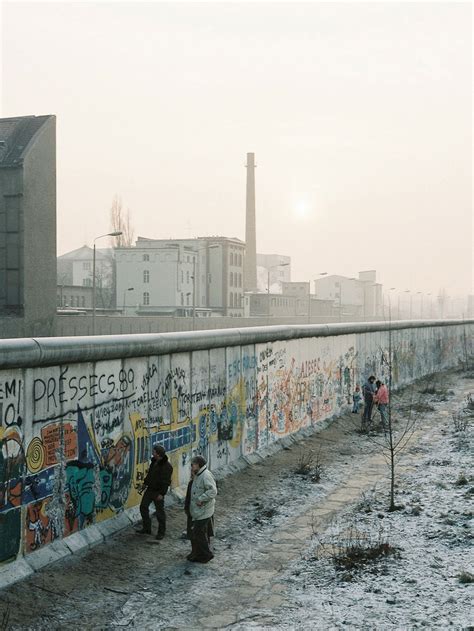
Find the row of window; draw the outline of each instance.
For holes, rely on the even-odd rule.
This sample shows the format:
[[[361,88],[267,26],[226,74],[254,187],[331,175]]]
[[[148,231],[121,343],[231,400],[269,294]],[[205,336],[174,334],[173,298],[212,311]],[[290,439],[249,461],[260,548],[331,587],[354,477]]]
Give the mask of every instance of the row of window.
[[[274,306],[289,306],[289,300],[284,298],[272,298],[271,301],[271,305]]]
[[[236,287],[242,287],[242,275],[243,274],[235,272],[237,273],[230,272],[230,281],[229,283],[231,287],[235,286]]]
[[[232,308],[241,308],[242,306],[243,297],[242,294],[241,294],[230,292],[229,299],[229,306]]]
[[[145,306],[149,306],[150,304],[150,293],[148,292],[144,292],[143,295],[143,305]],[[190,306],[190,293],[186,294],[186,306]],[[185,298],[183,293],[181,293],[181,306],[185,306],[184,305]],[[203,305],[204,303],[204,298],[203,300]]]
[[[241,267],[242,266],[243,258],[242,254],[241,254],[230,252],[230,265],[240,266]]]
[[[67,307],[65,306],[73,307],[85,307],[85,296],[70,296],[69,301],[67,296],[63,296],[61,300],[61,295],[57,295],[57,307]]]

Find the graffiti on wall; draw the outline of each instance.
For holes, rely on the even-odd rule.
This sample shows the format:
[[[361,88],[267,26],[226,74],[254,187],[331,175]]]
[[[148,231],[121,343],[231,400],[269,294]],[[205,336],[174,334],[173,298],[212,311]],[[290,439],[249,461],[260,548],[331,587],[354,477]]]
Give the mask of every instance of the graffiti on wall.
[[[0,562],[8,561],[109,518],[140,502],[139,490],[146,474],[153,444],[160,443],[167,449],[174,468],[173,486],[187,483],[191,456],[202,453],[215,468],[260,449],[278,439],[335,415],[350,403],[354,386],[373,372],[384,379],[388,370],[388,342],[386,332],[295,340],[152,357],[0,372]],[[448,365],[458,356],[462,335],[452,328],[395,331],[392,339],[393,381],[401,384]]]

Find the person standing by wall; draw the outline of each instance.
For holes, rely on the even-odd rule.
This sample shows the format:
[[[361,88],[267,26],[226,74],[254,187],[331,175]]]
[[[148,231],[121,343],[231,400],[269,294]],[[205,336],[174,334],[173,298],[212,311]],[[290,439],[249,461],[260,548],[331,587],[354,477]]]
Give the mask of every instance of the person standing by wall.
[[[370,427],[372,416],[372,411],[374,402],[374,398],[376,390],[375,382],[376,380],[375,376],[371,375],[367,380],[363,387],[364,408],[363,417],[363,422],[366,427]]]
[[[138,534],[151,534],[151,519],[149,513],[149,507],[151,503],[155,503],[156,515],[158,523],[158,532],[156,536],[157,540],[163,539],[166,531],[166,516],[164,506],[164,498],[171,483],[173,468],[169,461],[164,448],[160,445],[154,445],[150,467],[144,481],[145,492],[140,505],[140,511],[142,518],[142,529],[137,531]]]
[[[191,539],[192,551],[187,557],[190,561],[202,563],[206,563],[211,560],[214,556],[210,549],[209,542],[209,536],[212,529],[212,525],[215,507],[215,498],[217,495],[217,488],[215,480],[211,472],[208,470],[206,460],[201,456],[195,456],[191,462],[191,466],[193,478],[191,488],[189,506],[189,512],[192,520],[191,527]]]
[[[352,413],[358,414],[361,406],[362,395],[361,393],[360,386],[357,384],[354,391],[352,398],[353,398],[353,404]]]
[[[388,424],[387,410],[389,402],[389,395],[387,386],[379,380],[376,381],[377,391],[374,400],[377,405],[381,418],[382,428],[386,431]]]

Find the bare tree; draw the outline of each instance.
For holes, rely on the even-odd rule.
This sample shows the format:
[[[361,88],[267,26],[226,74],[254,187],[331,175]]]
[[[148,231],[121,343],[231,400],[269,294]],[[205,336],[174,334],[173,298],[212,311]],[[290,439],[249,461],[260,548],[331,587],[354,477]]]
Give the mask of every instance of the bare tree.
[[[389,512],[399,509],[395,502],[395,490],[397,474],[397,466],[401,453],[405,450],[415,431],[417,418],[415,412],[418,408],[412,404],[407,407],[399,408],[394,415],[393,396],[393,390],[394,358],[396,354],[393,344],[391,321],[391,310],[389,309],[388,349],[380,348],[381,360],[382,365],[386,367],[386,383],[389,393],[389,398],[386,410],[385,424],[382,422],[380,431],[375,431],[373,423],[366,425],[363,419],[360,429],[361,433],[366,433],[370,441],[379,448],[387,463],[389,469],[390,479]],[[378,413],[374,409],[374,414]]]
[[[122,234],[116,237],[112,237],[112,247],[129,247],[132,245],[134,237],[134,229],[131,222],[130,210],[128,207],[125,212],[121,197],[116,194],[113,199],[110,214],[110,220],[111,232],[121,232]]]

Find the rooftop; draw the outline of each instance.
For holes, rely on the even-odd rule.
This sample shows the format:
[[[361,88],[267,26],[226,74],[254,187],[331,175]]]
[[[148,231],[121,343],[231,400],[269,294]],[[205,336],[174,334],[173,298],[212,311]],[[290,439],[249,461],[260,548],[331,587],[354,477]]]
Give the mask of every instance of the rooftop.
[[[37,132],[46,121],[52,117],[49,114],[44,116],[30,116],[7,118],[0,118],[0,167],[9,167],[21,165],[28,146]]]

